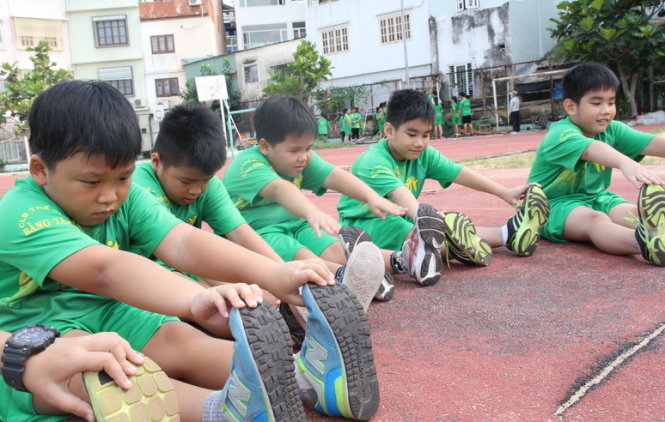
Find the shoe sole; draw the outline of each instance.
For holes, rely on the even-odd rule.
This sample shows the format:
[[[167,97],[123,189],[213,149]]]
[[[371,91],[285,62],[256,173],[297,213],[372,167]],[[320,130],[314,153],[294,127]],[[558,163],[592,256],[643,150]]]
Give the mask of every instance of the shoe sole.
[[[469,260],[474,264],[480,266],[487,266],[491,263],[492,257],[492,249],[488,243],[483,239],[476,235],[476,231],[475,227],[471,221],[466,215],[459,213],[448,213],[455,216],[453,223],[446,222],[446,227],[448,231],[446,232],[447,238],[456,248],[467,255]]]
[[[423,279],[417,281],[424,286],[431,286],[437,283],[441,276],[442,264],[441,249],[444,244],[446,236],[447,228],[446,224],[441,216],[434,207],[428,204],[420,204],[417,212],[416,221],[416,227],[421,238],[424,241],[426,253],[424,260],[430,262],[434,257],[434,263],[436,276],[426,277],[429,272],[429,267],[425,271],[421,268],[420,276]]]
[[[306,421],[299,390],[295,376],[295,366],[292,352],[293,348],[288,327],[277,309],[266,302],[254,308],[247,307],[238,309],[244,330],[245,339],[251,351],[254,364],[263,384],[263,390],[267,395],[273,418],[269,420],[284,422],[297,421]]]
[[[649,261],[658,266],[665,266],[665,189],[658,185],[643,185],[640,190],[638,201],[638,213],[641,221],[648,233],[654,231],[657,233],[650,242],[652,246],[648,248]]]
[[[370,418],[377,412],[380,402],[380,396],[378,380],[374,363],[368,318],[360,304],[349,290],[341,285],[327,286],[323,287],[309,283],[303,286],[303,292],[307,290],[325,318],[335,338],[337,349],[341,354],[346,381],[346,407],[351,413],[350,417],[360,420],[366,420]]]
[[[375,300],[385,302],[392,300],[395,292],[394,279],[388,271],[384,271],[384,276],[381,282],[378,290],[374,297]],[[384,286],[388,286],[387,288]]]
[[[342,284],[346,286],[357,298],[361,304],[365,313],[381,284],[385,272],[383,256],[377,246],[369,242],[364,242],[356,245],[353,251],[348,258]]]
[[[133,385],[129,390],[122,390],[105,371],[88,371],[83,374],[84,385],[90,399],[96,420],[100,422],[110,422],[120,420],[134,422],[174,422],[180,420],[176,394],[171,381],[156,363],[144,356],[144,364],[138,367],[137,374],[129,378]]]
[[[536,186],[531,186],[526,192],[523,204],[524,210],[524,215],[522,223],[515,234],[515,238],[520,240],[511,248],[518,256],[525,257],[532,255],[537,248],[539,239],[539,230],[546,222],[549,216],[550,211],[549,202],[542,189]]]

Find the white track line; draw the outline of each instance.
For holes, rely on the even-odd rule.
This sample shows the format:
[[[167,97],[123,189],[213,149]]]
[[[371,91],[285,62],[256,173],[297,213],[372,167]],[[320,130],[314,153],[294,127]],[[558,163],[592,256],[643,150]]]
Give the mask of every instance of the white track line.
[[[659,327],[637,344],[618,356],[593,378],[588,381],[572,396],[563,404],[559,406],[555,413],[556,416],[562,417],[563,413],[584,397],[589,389],[603,381],[609,374],[626,360],[636,353],[642,348],[649,344],[649,342],[659,335],[665,328],[665,324],[661,324]]]

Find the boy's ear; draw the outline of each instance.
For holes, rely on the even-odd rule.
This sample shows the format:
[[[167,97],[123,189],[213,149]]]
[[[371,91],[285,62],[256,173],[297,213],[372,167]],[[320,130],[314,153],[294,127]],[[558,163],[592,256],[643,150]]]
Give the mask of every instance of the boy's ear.
[[[568,115],[575,114],[577,109],[577,105],[572,99],[568,98],[565,98],[562,104],[564,110]]]
[[[387,138],[391,138],[394,134],[394,128],[391,123],[386,121],[384,124],[384,134]]]
[[[260,138],[258,143],[260,152],[265,155],[266,154],[269,152],[271,146],[269,142],[264,138]]]
[[[152,168],[156,172],[161,163],[161,160],[159,154],[160,153],[152,152],[150,158],[151,156],[151,160]]]
[[[47,183],[48,177],[48,169],[45,163],[42,159],[38,154],[33,154],[30,158],[29,167],[29,171],[31,175],[37,184],[44,187]]]

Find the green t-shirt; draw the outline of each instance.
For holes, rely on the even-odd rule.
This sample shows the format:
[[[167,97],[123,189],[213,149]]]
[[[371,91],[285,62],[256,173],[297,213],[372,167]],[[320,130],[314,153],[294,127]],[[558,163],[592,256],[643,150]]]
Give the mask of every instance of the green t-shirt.
[[[351,113],[350,115],[353,122],[352,124],[352,128],[360,129],[362,125],[362,121],[363,117],[361,113]]]
[[[138,164],[133,175],[133,182],[143,187],[150,193],[180,220],[200,229],[204,221],[219,235],[224,235],[246,222],[233,204],[226,189],[219,178],[212,176],[206,190],[193,203],[182,205],[174,203],[166,196],[150,161]]]
[[[0,327],[10,332],[29,323],[45,321],[55,315],[62,319],[76,318],[87,311],[76,306],[76,297],[90,295],[47,278],[51,270],[64,259],[76,252],[92,245],[103,244],[117,249],[135,251],[146,257],[150,256],[164,237],[179,221],[143,189],[136,185],[132,185],[125,203],[103,223],[95,226],[80,226],[73,222],[31,177],[16,180],[15,186],[6,192],[0,201],[0,218],[3,223],[0,227]],[[73,296],[66,306],[56,309],[57,305],[36,311],[28,303],[33,297],[36,301],[46,291],[66,291]],[[24,301],[26,309],[33,309],[30,313],[22,310]]]
[[[320,117],[317,121],[318,127],[318,131],[319,135],[326,135],[328,134],[328,130],[329,124],[328,120],[323,117]]]
[[[619,121],[612,121],[605,131],[590,138],[585,137],[581,129],[567,118],[553,124],[550,128],[536,152],[536,156],[527,181],[540,183],[548,198],[552,199],[578,193],[589,195],[594,195],[606,191],[611,183],[612,169],[596,163],[580,160],[583,153],[594,140],[604,142],[630,158],[639,161],[644,157],[640,154],[656,135],[642,132],[633,129]]]
[[[460,108],[459,103],[454,102],[452,103],[451,104],[451,112],[454,116],[455,115],[459,114],[460,110]]]
[[[351,125],[351,118],[349,113],[341,115],[339,120],[341,129],[341,131],[346,133],[350,133]]]
[[[438,103],[434,105],[435,115],[435,120],[440,119],[442,118],[443,114],[443,104],[439,103]]]
[[[376,144],[371,146],[355,160],[352,166],[352,173],[376,191],[380,196],[385,197],[394,190],[405,185],[417,199],[426,179],[433,179],[438,181],[443,188],[447,188],[457,176],[461,170],[463,166],[446,157],[437,150],[430,146],[415,160],[396,161],[390,153],[388,142],[384,138]],[[379,218],[371,213],[367,204],[343,195],[337,208],[341,218]]]
[[[382,109],[382,111],[376,114],[377,125],[379,130],[384,130],[384,126],[386,121],[386,115],[384,111]]]
[[[324,194],[327,189],[322,185],[335,166],[320,158],[315,152],[311,150],[311,159],[300,175],[295,178],[288,178],[277,173],[268,160],[260,151],[258,145],[239,153],[229,166],[224,175],[223,182],[234,204],[251,227],[257,230],[268,225],[292,221],[299,219],[277,203],[260,196],[259,192],[269,183],[280,178],[293,183],[299,188],[310,190],[319,196]]]
[[[466,98],[463,98],[459,103],[459,105],[461,109],[461,115],[464,116],[469,116],[472,114],[470,100]]]

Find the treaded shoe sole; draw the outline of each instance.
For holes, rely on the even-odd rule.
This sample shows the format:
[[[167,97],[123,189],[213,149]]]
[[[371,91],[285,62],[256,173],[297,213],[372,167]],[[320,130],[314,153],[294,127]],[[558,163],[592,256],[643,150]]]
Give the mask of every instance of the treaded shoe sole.
[[[366,312],[372,300],[380,287],[384,274],[384,261],[381,252],[376,245],[370,242],[363,242],[355,246],[347,261],[342,283],[356,296],[362,306],[362,309]]]
[[[436,284],[441,277],[442,264],[441,249],[445,243],[447,228],[443,219],[434,207],[428,204],[420,204],[417,212],[416,221],[416,227],[421,238],[425,244],[426,255],[424,261],[427,262],[433,262],[435,276],[427,276],[432,273],[430,266],[422,266],[420,269],[420,276],[417,280],[424,286],[430,286]]]
[[[465,214],[455,212],[446,213],[445,221],[447,230],[446,235],[449,242],[461,253],[467,256],[469,260],[459,259],[466,264],[470,263],[481,266],[486,266],[491,263],[492,255],[492,248],[485,240],[476,235],[476,231],[475,227],[471,221]]]
[[[335,403],[326,403],[326,408],[338,408],[340,399],[344,401],[341,407],[346,407],[351,414],[347,415],[342,412],[345,417],[360,420],[368,420],[377,412],[380,402],[380,396],[378,380],[374,363],[368,318],[361,306],[350,291],[341,285],[325,286],[318,286],[308,282],[303,287],[303,295],[310,294],[329,325],[337,343],[337,350],[342,354],[346,384],[346,397],[336,397]],[[335,394],[324,394],[325,397],[335,397]],[[338,384],[334,389],[338,392]],[[310,300],[308,304],[312,305]]]
[[[394,278],[388,271],[384,271],[384,276],[376,293],[374,297],[375,300],[380,301],[386,302],[392,300],[396,289],[394,285]]]
[[[267,302],[264,302],[255,308],[246,307],[238,310],[241,318],[247,343],[251,349],[252,357],[268,398],[274,419],[269,419],[277,422],[306,421],[299,390],[295,376],[295,367],[292,352],[293,347],[290,336],[289,330],[278,310]]]
[[[519,256],[526,257],[532,255],[537,248],[539,239],[539,230],[546,222],[549,216],[550,210],[549,202],[546,195],[540,187],[533,185],[528,188],[525,194],[523,205],[523,219],[514,235],[509,248]]]
[[[665,266],[665,190],[661,185],[642,185],[638,199],[638,211],[641,223],[648,239],[646,246],[646,255],[643,250],[643,256],[649,261],[658,266]],[[651,232],[655,232],[655,236],[651,236]]]
[[[171,422],[180,421],[177,398],[171,381],[156,363],[144,356],[144,364],[137,367],[138,371],[136,375],[129,377],[133,385],[128,391],[119,387],[105,371],[88,371],[83,374],[84,384],[92,405],[95,417],[98,422]]]

